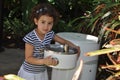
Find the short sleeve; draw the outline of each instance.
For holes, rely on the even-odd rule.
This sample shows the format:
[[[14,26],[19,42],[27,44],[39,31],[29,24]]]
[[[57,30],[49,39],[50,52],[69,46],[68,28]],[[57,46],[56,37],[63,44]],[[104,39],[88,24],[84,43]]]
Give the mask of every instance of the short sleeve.
[[[53,31],[51,31],[51,37],[54,38],[55,34],[55,32]]]
[[[33,42],[34,44],[34,40],[32,39],[34,39],[32,35],[32,33],[28,33],[23,39],[23,41],[26,43],[30,43],[28,44],[34,45]]]

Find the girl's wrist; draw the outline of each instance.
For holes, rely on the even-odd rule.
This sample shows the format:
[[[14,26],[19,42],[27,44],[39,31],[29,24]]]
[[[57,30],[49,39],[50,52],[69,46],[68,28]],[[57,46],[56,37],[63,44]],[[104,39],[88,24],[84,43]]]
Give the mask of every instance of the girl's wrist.
[[[42,58],[42,64],[44,65],[48,65],[48,61],[44,58],[43,60]]]
[[[40,59],[40,63],[41,65],[45,65],[45,60],[44,59]]]

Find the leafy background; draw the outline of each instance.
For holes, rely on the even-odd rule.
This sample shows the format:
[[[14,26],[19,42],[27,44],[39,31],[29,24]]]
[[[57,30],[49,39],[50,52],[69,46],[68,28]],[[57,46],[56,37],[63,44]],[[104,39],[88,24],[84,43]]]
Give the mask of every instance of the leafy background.
[[[4,13],[3,16],[3,28],[1,28],[3,31],[2,40],[6,42],[7,43],[3,43],[3,46],[7,47],[22,48],[23,48],[24,45],[22,41],[23,36],[34,28],[33,24],[29,21],[29,14],[31,9],[35,4],[44,2],[48,2],[52,4],[58,11],[60,14],[60,19],[57,25],[55,25],[53,29],[56,33],[61,32],[75,32],[79,33],[90,34],[98,37],[99,38],[100,48],[104,43],[108,42],[113,39],[118,38],[120,38],[120,35],[114,33],[109,31],[105,31],[104,28],[107,27],[115,30],[119,30],[120,28],[120,0],[4,0],[3,10],[0,10]],[[103,80],[105,79],[107,75],[105,76],[102,75],[107,73],[103,70],[98,70],[98,74],[96,75],[97,79],[98,80]],[[106,62],[106,58],[105,56],[101,56],[99,57],[103,59],[102,61],[104,62],[99,61],[99,64],[104,64],[105,60]],[[102,79],[99,78],[101,77]]]

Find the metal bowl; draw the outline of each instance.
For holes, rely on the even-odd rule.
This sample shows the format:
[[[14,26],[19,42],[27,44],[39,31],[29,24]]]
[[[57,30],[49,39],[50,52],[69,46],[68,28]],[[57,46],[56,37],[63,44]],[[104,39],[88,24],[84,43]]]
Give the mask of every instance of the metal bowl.
[[[52,44],[48,46],[47,46],[45,50],[44,51],[44,57],[50,56],[55,59],[58,60],[59,63],[55,66],[51,66],[50,64],[50,67],[61,69],[71,69],[75,67],[77,62],[77,50],[73,48],[69,47],[67,51],[65,51],[65,46],[63,45],[56,44]]]

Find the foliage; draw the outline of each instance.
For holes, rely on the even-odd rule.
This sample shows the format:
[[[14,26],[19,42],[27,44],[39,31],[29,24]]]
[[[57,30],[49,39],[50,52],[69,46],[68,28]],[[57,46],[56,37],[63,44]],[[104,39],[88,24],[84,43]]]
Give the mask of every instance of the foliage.
[[[101,47],[103,47],[103,49],[89,52],[86,53],[86,56],[95,56],[99,55],[99,56],[104,54],[105,55],[108,57],[108,60],[103,61],[104,63],[103,65],[103,63],[98,66],[99,72],[99,74],[97,74],[97,78],[96,80],[119,80],[120,79],[119,75],[120,77],[120,54],[119,56],[120,52],[120,38],[118,39],[114,39],[110,41],[108,42],[110,43],[105,44]],[[109,29],[113,32],[117,32],[116,33],[120,34],[120,31],[116,31]],[[104,73],[102,73],[105,69],[107,73],[102,74]],[[102,75],[102,77],[98,77],[98,76]]]
[[[21,15],[22,13],[22,21],[27,25],[29,25],[30,24],[29,17],[30,12],[32,7],[39,2],[37,1],[39,0],[22,0],[21,5],[22,3],[21,10],[22,8],[21,12],[22,11]],[[26,6],[26,4],[27,4],[27,5]]]
[[[100,3],[101,2],[97,3],[100,4],[96,7],[95,8],[91,13],[88,18],[90,18],[88,22],[90,23],[87,26],[86,24],[88,30],[90,27],[90,33],[94,35],[99,37],[99,41],[101,45],[101,49],[104,44],[109,44],[110,41],[115,39],[116,38],[120,38],[120,34],[118,34],[114,32],[112,32],[113,31],[115,30],[118,31],[120,28],[120,18],[119,20],[120,14],[120,5],[119,1],[110,1],[110,0],[105,2],[104,0],[100,0],[98,1],[103,1]],[[111,78],[112,78],[114,77],[109,75],[113,75],[114,75],[116,71],[113,71],[111,74],[111,70],[105,69],[101,69],[100,66],[101,64],[105,64],[108,65],[108,62],[111,63],[107,57],[106,55],[101,55],[103,56],[99,56],[100,59],[98,67],[98,72],[96,78],[97,76],[97,80],[101,80],[105,79],[106,80],[106,78],[110,80],[114,80],[114,79],[110,79],[111,76]],[[113,55],[116,54],[116,52],[115,53],[114,51],[112,56],[116,57],[114,56],[118,57],[118,55]],[[97,2],[98,0],[93,0]],[[107,31],[106,28],[109,28]],[[117,52],[117,54],[118,53],[120,52]],[[113,30],[111,31],[111,29]],[[110,77],[107,77],[109,76],[110,76]]]
[[[22,37],[29,31],[32,29],[32,24],[29,20],[29,14],[32,7],[36,4],[40,2],[48,2],[48,1],[48,0],[13,0],[9,1],[5,0],[4,3],[4,10],[5,8],[7,13],[3,16],[5,16],[4,23],[4,36],[11,35],[12,35],[12,38],[17,39],[17,37],[21,38]],[[83,8],[78,5],[83,5],[81,4],[84,3],[84,5],[92,4],[92,1],[87,2],[83,0],[82,1],[80,0],[77,1],[73,0],[70,1],[66,0],[60,1],[62,0],[55,1],[51,1],[49,0],[49,1],[54,6],[59,10],[62,17],[61,18],[61,19],[56,27],[52,28],[56,31],[54,32],[67,31],[72,31],[76,32],[77,25],[76,27],[72,27],[75,26],[77,21],[81,18],[77,18],[75,17],[80,15],[82,14],[78,14],[81,13],[81,9],[86,9],[85,8],[85,5],[84,8]],[[78,12],[76,11],[79,11],[79,13]],[[70,13],[72,14],[67,14]],[[16,5],[13,5],[14,4]],[[83,10],[82,11],[83,13]],[[64,28],[61,28],[62,27]],[[21,30],[22,29],[24,30]]]
[[[71,21],[73,19],[79,17],[77,16],[82,16],[85,11],[88,10],[92,10],[93,8],[92,0],[87,1],[85,0],[50,0],[50,3],[54,5],[56,8],[56,10],[57,8],[59,12],[60,12],[62,20],[65,20],[67,22]]]
[[[5,0],[4,3],[4,8],[6,12],[4,15],[5,16],[4,19],[3,31],[3,35],[4,41],[7,40],[6,42],[8,45],[9,41],[11,44],[11,42],[16,44],[17,42],[17,46],[21,44],[22,40],[22,39],[24,36],[26,34],[33,29],[34,26],[30,22],[28,19],[28,14],[29,16],[28,12],[33,5],[34,2],[34,5],[35,4],[35,0],[33,0],[33,2],[33,3],[28,3],[27,2],[27,0],[25,0],[24,3],[25,3],[24,6],[25,4],[29,4],[23,7],[22,5],[24,4],[21,4],[20,0],[15,0],[9,1]],[[14,4],[16,5],[13,5]],[[25,2],[26,1],[26,3]]]
[[[3,36],[10,36],[11,35],[13,39],[20,39],[21,38],[31,30],[33,25],[32,24],[30,25],[23,24],[25,23],[23,22],[19,19],[15,18],[11,20],[11,19],[6,18],[5,20],[7,20],[3,23],[5,24],[4,27],[4,33],[7,34]]]
[[[85,0],[49,0],[50,3],[54,5],[52,6],[56,6],[55,7],[60,13],[60,20],[57,25],[53,28],[55,31],[56,32],[80,32],[81,30],[80,31],[81,27],[79,27],[83,24],[87,24],[83,22],[82,24],[81,21],[83,21],[84,16],[83,16],[86,11],[87,9],[87,11],[91,11],[93,9],[94,5],[92,2],[94,1],[92,0],[87,1]],[[83,33],[87,30],[84,28],[84,32]]]
[[[120,28],[120,18],[119,20],[120,14],[120,1],[118,0],[4,0],[4,17],[5,15],[4,24],[4,38],[12,39],[16,42],[19,43],[18,39],[19,40],[21,40],[24,35],[34,28],[34,26],[29,20],[29,14],[32,7],[36,4],[40,2],[47,2],[49,1],[60,13],[60,19],[57,25],[55,25],[53,29],[54,29],[55,32],[76,32],[88,34],[89,34],[100,37],[99,38],[99,42],[100,42],[102,46],[103,44],[108,42],[113,39],[118,38],[119,38],[119,35],[115,33],[108,30],[105,30],[106,27],[115,30],[119,30]]]
[[[114,33],[116,32],[111,32],[111,28],[112,29],[113,29],[112,31],[116,30],[116,31],[120,30],[120,5],[119,1],[116,1],[116,2],[112,0],[111,2],[110,0],[108,1],[100,0],[98,1],[98,0],[93,0],[96,1],[96,2],[98,4],[100,4],[96,6],[93,11],[87,11],[83,17],[81,18],[84,20],[80,20],[80,22],[77,27],[78,32],[81,32],[94,35],[94,36],[98,36],[99,37],[100,47],[101,49],[103,45],[106,44],[107,44],[112,40],[116,38],[120,38],[120,34]],[[111,77],[110,75],[112,74],[113,76],[114,72],[113,74],[108,71],[107,69],[103,70],[103,68],[101,71],[101,68],[99,68],[101,64],[106,64],[108,60],[110,62],[106,56],[104,55],[103,55],[99,57],[100,59],[98,67],[97,77],[96,75],[97,80],[106,80],[107,77],[105,76],[109,76]],[[106,28],[109,28],[110,30],[106,30]],[[114,79],[110,79],[108,80],[112,80]],[[103,2],[99,2],[100,1],[101,1]],[[114,51],[113,54],[114,56]]]
[[[74,16],[75,17],[70,17],[71,18],[67,17],[70,16],[70,14],[68,14],[61,15],[61,19],[56,27],[54,28],[56,32],[66,31],[77,32],[88,34],[91,34],[95,36],[99,36],[99,38],[100,42],[103,38],[104,36],[107,41],[107,39],[109,32],[110,31],[105,32],[104,30],[103,32],[103,28],[106,26],[107,26],[107,28],[109,23],[109,27],[113,29],[113,28],[116,29],[119,25],[119,21],[117,16],[120,14],[118,14],[119,10],[119,2],[117,0],[116,2],[112,0],[106,0],[108,1],[100,0],[94,0],[93,2],[91,1],[93,4],[93,6],[96,6],[93,10],[89,11],[89,9],[87,12],[87,8],[82,14],[82,16],[80,16],[80,15],[76,17]],[[52,0],[51,3],[55,5],[56,7],[56,5],[59,6],[65,3],[66,4],[68,8],[68,4],[69,6],[68,11],[68,13],[71,13],[71,16],[72,16],[72,12],[71,12],[73,8],[71,10],[70,7],[74,7],[72,6],[77,4],[74,3],[72,4],[74,5],[72,5],[66,3],[67,2],[68,1],[64,1],[64,3],[62,3],[58,2],[56,3]],[[64,8],[64,10],[58,8],[59,10],[60,11],[65,13],[66,8]],[[68,2],[68,3],[72,3],[72,0]],[[78,2],[76,0],[76,3],[79,3],[80,1],[78,0]],[[77,5],[78,7],[82,5],[79,5],[81,4]],[[113,25],[115,24],[117,23],[117,25]],[[66,18],[67,20],[63,19]],[[59,5],[57,4],[58,3],[59,3]],[[118,8],[115,7],[117,7],[118,5]],[[66,17],[63,16],[65,15]]]
[[[96,30],[97,29],[95,28],[99,28],[97,30],[99,30],[99,33],[98,34],[100,42],[104,39],[105,40],[117,38],[117,36],[118,34],[114,34],[114,35],[110,32],[111,31],[106,31],[104,30],[106,27],[117,30],[120,29],[119,27],[120,25],[119,15],[120,9],[120,3],[113,3],[111,4],[102,4],[98,6],[103,6],[104,5],[104,6],[99,13],[99,11],[96,11],[101,7],[97,7],[99,8],[95,10],[95,14],[100,15],[98,18],[96,18],[95,22],[94,20],[92,27],[93,25],[92,30],[92,32]],[[115,35],[117,35],[115,36],[113,36]]]
[[[110,33],[110,31],[105,31],[104,28],[107,27],[111,28],[112,29],[119,29],[120,23],[119,17],[120,13],[119,15],[120,9],[120,3],[118,2],[110,2],[109,4],[107,3],[108,4],[102,3],[100,4],[96,7],[95,8],[92,12],[86,12],[84,18],[85,19],[81,21],[78,25],[79,29],[76,30],[81,30],[78,32],[82,32],[84,29],[84,27],[86,32],[83,33],[88,33],[93,35],[95,36],[99,36],[99,40],[101,41],[103,37],[106,41],[108,37],[109,39]]]

